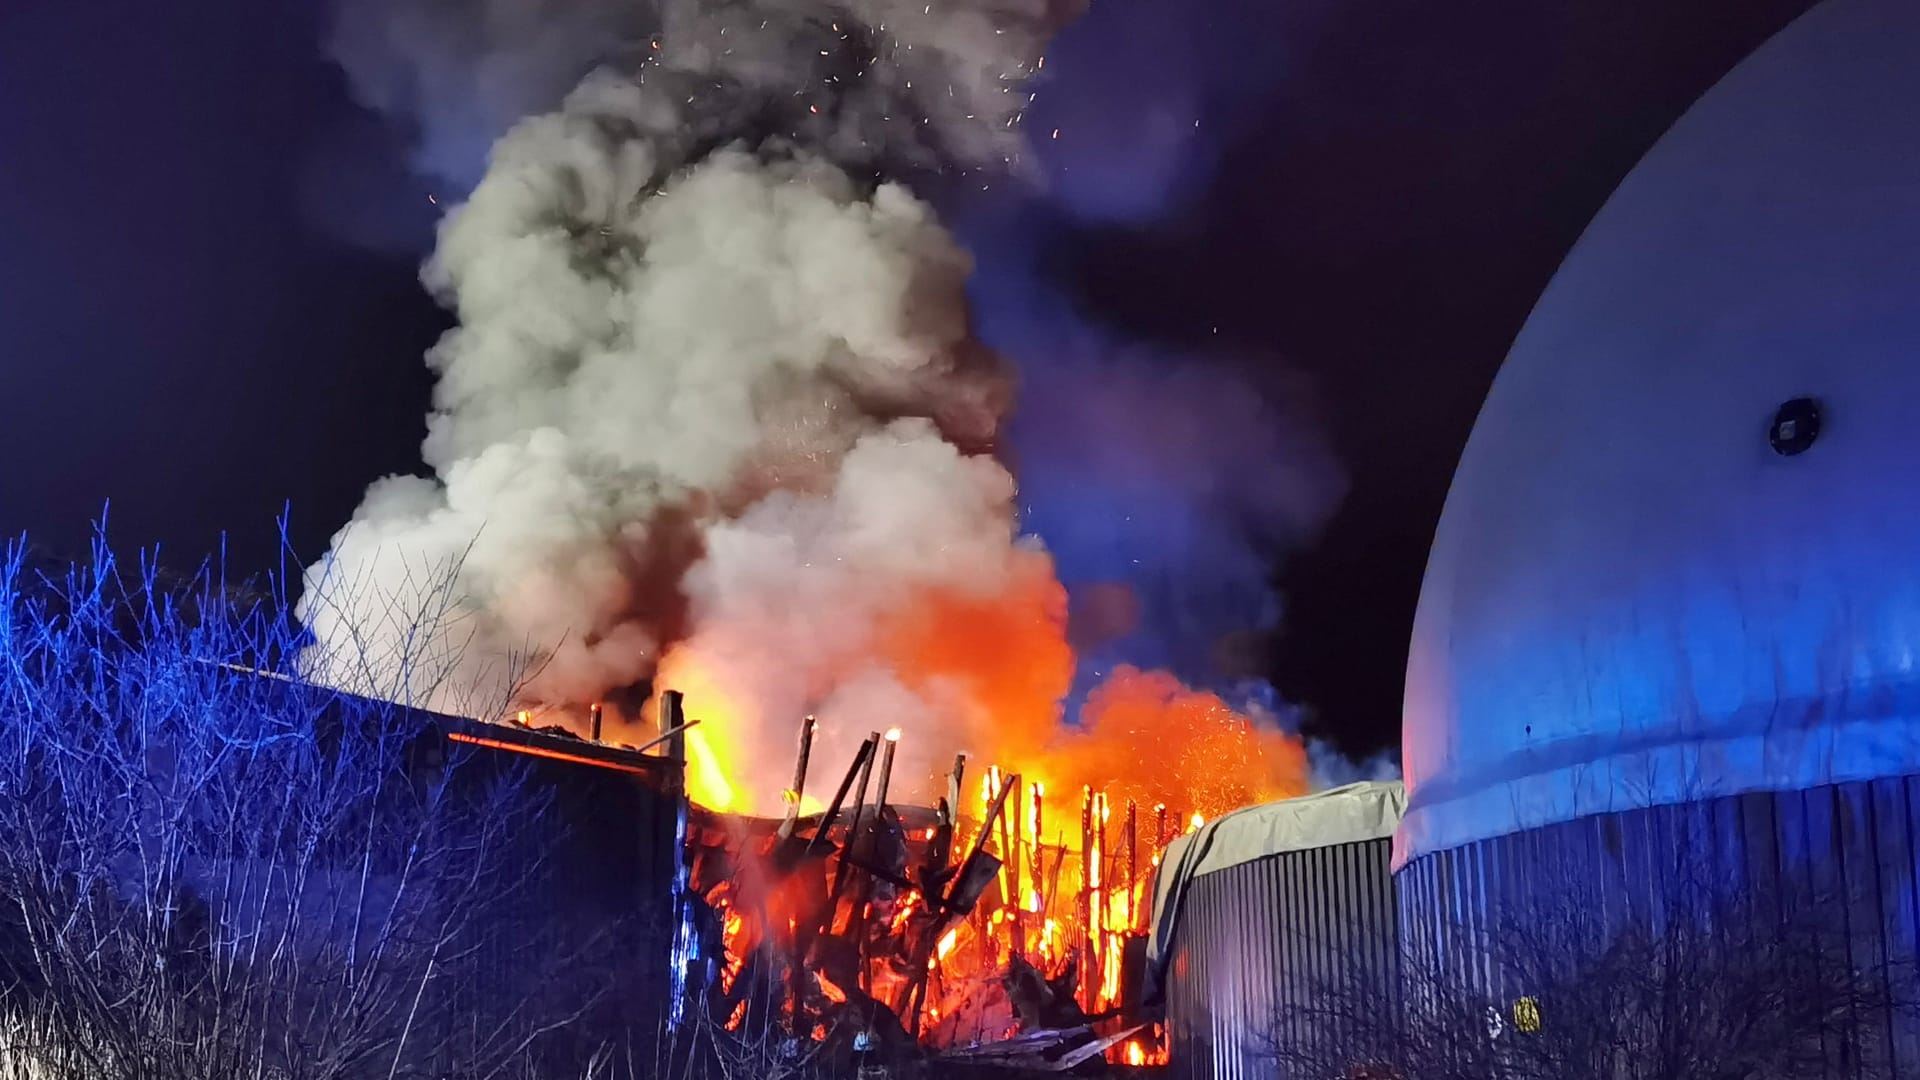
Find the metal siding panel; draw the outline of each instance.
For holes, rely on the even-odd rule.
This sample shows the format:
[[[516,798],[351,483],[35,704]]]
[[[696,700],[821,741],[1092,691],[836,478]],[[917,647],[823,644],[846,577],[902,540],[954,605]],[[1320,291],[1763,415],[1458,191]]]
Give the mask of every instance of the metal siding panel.
[[[1914,971],[1920,964],[1920,954],[1916,954],[1916,940],[1920,940],[1920,910],[1916,909],[1913,868],[1916,864],[1913,805],[1910,795],[1914,782],[1911,778],[1900,780],[1876,780],[1868,787],[1875,824],[1874,858],[1883,928],[1882,941],[1890,970]],[[1890,1050],[1894,1062],[1920,1063],[1920,1031],[1913,1025],[1894,1025]]]
[[[1298,1012],[1328,980],[1350,976],[1357,962],[1384,987],[1393,980],[1399,957],[1397,907],[1389,867],[1389,840],[1278,854],[1196,879],[1181,913],[1167,978],[1168,1024],[1172,1074],[1182,1080],[1257,1080],[1286,1074],[1268,1050],[1272,1040],[1286,1040],[1295,1048],[1322,1047],[1334,1033],[1306,1028]],[[1205,1033],[1195,1019],[1205,1014]]]
[[[1831,919],[1834,936],[1818,962],[1846,965],[1866,979],[1915,978],[1920,959],[1920,896],[1915,887],[1916,865],[1920,863],[1920,780],[1907,778],[1792,792],[1750,794],[1702,803],[1638,810],[1571,821],[1423,856],[1394,875],[1399,947],[1411,964],[1447,958],[1454,970],[1468,973],[1471,989],[1495,992],[1494,975],[1470,947],[1474,934],[1487,930],[1499,910],[1521,903],[1545,881],[1580,888],[1598,925],[1617,927],[1629,911],[1654,914],[1663,894],[1660,884],[1679,870],[1706,868],[1720,880],[1744,883],[1768,905],[1756,918],[1816,902]],[[1868,1036],[1863,1017],[1851,1041],[1830,1051],[1829,1076],[1869,1079],[1920,1075],[1920,1024],[1904,1017],[1889,1034]]]
[[[1882,873],[1875,856],[1877,820],[1868,784],[1849,784],[1838,790],[1839,840],[1846,870],[1843,880],[1848,957],[1853,969],[1884,981],[1888,974],[1885,926],[1887,919],[1880,902]],[[1869,1077],[1889,1072],[1893,1062],[1890,1030],[1863,1027],[1855,1036],[1862,1060],[1859,1075]],[[1881,1018],[1855,1018],[1861,1025]]]

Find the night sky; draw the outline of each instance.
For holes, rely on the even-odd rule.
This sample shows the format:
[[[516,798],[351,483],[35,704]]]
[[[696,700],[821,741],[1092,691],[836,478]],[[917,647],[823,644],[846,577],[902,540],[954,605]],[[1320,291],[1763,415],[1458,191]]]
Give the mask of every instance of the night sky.
[[[1095,0],[1095,11],[1059,41],[1028,130],[1062,135],[1041,148],[1054,177],[1045,198],[958,208],[955,221],[993,273],[997,238],[1022,236],[1025,266],[1088,321],[1167,350],[1221,349],[1302,385],[1351,485],[1328,529],[1276,567],[1287,614],[1266,668],[1286,695],[1315,709],[1312,727],[1355,753],[1395,739],[1406,643],[1428,543],[1454,463],[1495,369],[1549,275],[1614,185],[1680,112],[1735,62],[1807,6],[1806,0],[1508,0],[1446,5],[1410,0]],[[118,545],[162,544],[167,562],[191,566],[229,534],[229,561],[250,570],[277,560],[276,515],[291,501],[295,551],[311,561],[377,475],[416,470],[430,383],[419,356],[448,323],[415,280],[434,214],[395,134],[355,106],[318,45],[326,15],[318,1],[157,4],[120,0],[0,5],[0,401],[7,405],[7,463],[0,466],[0,527],[62,554],[83,551],[89,523],[107,500]]]

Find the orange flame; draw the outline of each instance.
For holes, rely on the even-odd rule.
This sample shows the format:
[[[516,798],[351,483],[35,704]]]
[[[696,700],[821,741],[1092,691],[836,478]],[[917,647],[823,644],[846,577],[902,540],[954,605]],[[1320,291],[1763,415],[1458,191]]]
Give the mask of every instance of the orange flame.
[[[727,910],[723,922],[723,941],[725,945],[726,961],[720,978],[723,991],[730,992],[744,964],[746,951],[742,944],[745,930],[745,921],[739,912]]]
[[[917,906],[919,892],[910,892],[897,904],[890,923],[890,932],[894,934],[902,933]]]
[[[1301,742],[1164,673],[1119,667],[1093,690],[1073,723],[1059,722],[1075,664],[1065,633],[1066,596],[1046,558],[1036,553],[998,594],[929,589],[904,594],[839,670],[813,673],[806,694],[827,703],[844,681],[878,670],[926,707],[902,713],[903,728],[886,728],[890,802],[928,804],[947,793],[942,771],[963,748],[975,764],[950,834],[956,859],[974,845],[999,855],[998,890],[981,899],[981,917],[945,928],[931,949],[942,980],[992,968],[1018,953],[1056,977],[1071,968],[1081,975],[1075,993],[1092,1012],[1118,1005],[1126,946],[1144,931],[1150,879],[1166,840],[1240,806],[1306,793],[1308,768]],[[792,728],[783,718],[763,716],[751,673],[726,664],[739,656],[700,655],[697,638],[672,649],[655,682],[684,693],[688,718],[702,723],[686,732],[688,793],[695,802],[722,812],[776,814],[815,803],[792,792]],[[812,762],[846,762],[858,741],[890,722],[870,716],[835,717],[831,705],[819,713]],[[727,957],[721,985],[731,991],[749,950],[762,944],[737,913],[722,911]],[[904,888],[897,904],[873,906],[879,929],[905,935],[930,900]],[[875,971],[865,991],[890,1004],[906,1000],[908,984],[902,971]],[[1110,1048],[1111,1060],[1143,1065],[1165,1059],[1156,1036]],[[985,810],[1008,787],[1002,818],[983,836]],[[815,971],[823,996],[843,1002],[848,992]],[[727,639],[734,645],[755,639],[749,626]],[[796,924],[782,911],[770,914],[769,926]],[[942,832],[931,828],[908,834],[929,842]]]

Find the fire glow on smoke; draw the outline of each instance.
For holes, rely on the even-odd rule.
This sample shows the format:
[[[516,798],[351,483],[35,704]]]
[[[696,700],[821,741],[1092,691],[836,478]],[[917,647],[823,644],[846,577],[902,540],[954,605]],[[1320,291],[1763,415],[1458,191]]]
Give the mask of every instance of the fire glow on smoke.
[[[902,800],[931,805],[957,752],[1066,792],[1091,787],[1148,806],[1166,804],[1211,817],[1247,804],[1306,792],[1308,768],[1299,740],[1236,712],[1216,695],[1189,689],[1168,673],[1119,668],[1089,696],[1075,724],[1062,724],[1061,708],[1073,676],[1074,655],[1066,639],[1066,594],[1039,551],[1021,548],[1025,569],[997,593],[971,594],[950,587],[900,594],[870,621],[874,635],[842,658],[842,668],[822,672],[823,699],[790,702],[786,711],[768,715],[761,697],[737,692],[757,682],[756,664],[774,651],[753,622],[708,625],[668,651],[658,685],[684,693],[690,718],[702,723],[688,732],[689,784],[693,798],[712,809],[769,815],[783,811],[781,795],[790,780],[796,718],[812,711],[821,718],[813,749],[818,761],[845,761],[874,729],[901,729],[895,788]],[[836,713],[835,698],[849,706],[848,716]]]
[[[1082,711],[1079,725],[1057,725],[1050,702],[1032,702],[1029,711],[1007,713],[1006,727],[983,726],[962,744],[946,729],[934,729],[949,762],[957,751],[1062,793],[1097,788],[1116,801],[1180,807],[1182,816],[1208,819],[1242,806],[1305,794],[1309,785],[1307,758],[1299,739],[1236,712],[1215,694],[1189,689],[1168,673],[1121,668],[1100,684]],[[724,693],[700,698],[694,690],[688,697],[688,717],[701,723],[687,732],[689,794],[697,803],[714,810],[770,816],[782,812],[785,780],[779,771],[746,763],[765,759],[750,750],[765,725],[728,705]],[[917,758],[908,742],[903,748],[895,789],[902,802],[928,804],[940,793],[938,772],[916,772],[904,763]],[[816,747],[826,747],[866,736],[823,717]],[[690,668],[671,668],[690,677],[673,685],[713,688]],[[800,804],[803,815],[822,810],[817,791],[809,791]]]

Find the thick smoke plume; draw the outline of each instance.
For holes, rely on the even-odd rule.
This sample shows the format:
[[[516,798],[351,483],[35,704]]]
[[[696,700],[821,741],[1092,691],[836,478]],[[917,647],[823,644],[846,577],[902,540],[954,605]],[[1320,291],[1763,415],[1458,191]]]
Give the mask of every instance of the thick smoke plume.
[[[1046,39],[1069,11],[1049,0],[666,0],[653,4],[353,0],[343,11],[335,47],[364,100],[403,117],[416,134],[421,165],[460,189],[474,145],[491,143],[486,171],[444,222],[424,279],[460,320],[428,358],[439,379],[423,457],[434,475],[381,480],[308,578],[300,612],[315,638],[302,663],[311,678],[448,712],[510,693],[550,716],[623,699],[649,683],[682,689],[703,725],[691,741],[694,794],[713,805],[766,809],[777,801],[800,716],[823,716],[819,760],[842,760],[869,730],[904,729],[898,773],[905,794],[964,749],[1067,781],[1084,762],[1136,758],[1201,722],[1213,760],[1236,762],[1220,802],[1290,793],[1304,785],[1304,756],[1268,742],[1243,718],[1150,680],[1114,688],[1078,729],[1058,724],[1075,675],[1066,596],[1047,552],[1019,535],[1015,479],[994,453],[1012,398],[1007,369],[974,338],[964,290],[972,264],[927,205],[894,179],[932,168],[1017,169],[1021,112]]]

